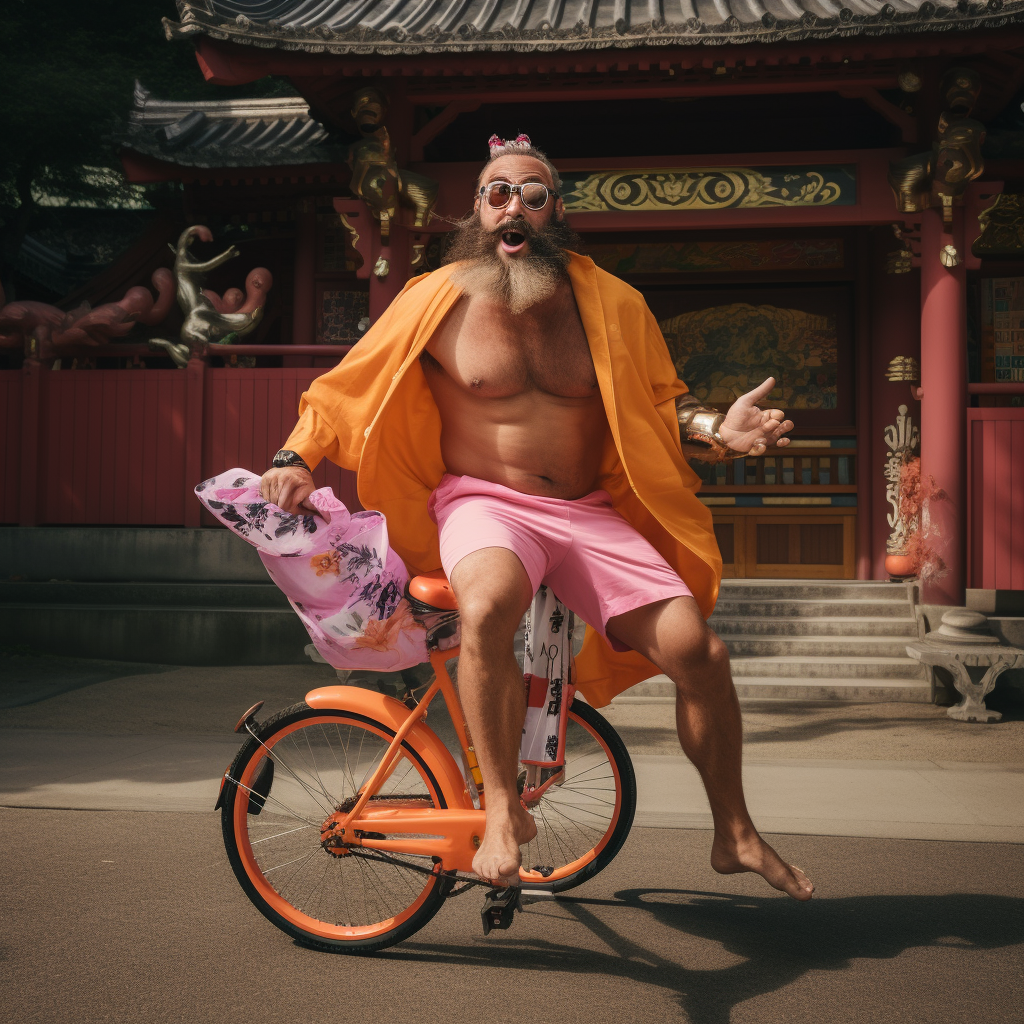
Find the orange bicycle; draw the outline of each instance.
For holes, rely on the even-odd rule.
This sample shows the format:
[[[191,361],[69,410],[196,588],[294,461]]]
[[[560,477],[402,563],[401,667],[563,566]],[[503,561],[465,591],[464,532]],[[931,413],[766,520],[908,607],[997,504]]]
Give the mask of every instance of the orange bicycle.
[[[235,731],[249,735],[225,774],[218,802],[229,861],[246,895],[266,918],[302,944],[334,952],[371,952],[403,941],[424,926],[450,897],[485,883],[469,873],[484,827],[486,798],[450,668],[458,653],[458,613],[453,593],[443,577],[416,577],[406,592],[416,615],[431,622],[427,635],[434,678],[418,701],[410,690],[403,700],[347,685],[321,687],[261,724],[255,720],[262,701],[244,714]],[[623,844],[633,821],[636,801],[635,775],[626,747],[604,716],[577,698],[565,710],[565,761],[552,767],[520,766],[521,798],[536,820],[539,835],[525,849],[518,887],[490,891],[483,909],[484,931],[509,925],[525,894],[539,899],[578,886],[608,865]],[[425,721],[430,703],[439,693],[447,706],[458,740],[463,768]]]

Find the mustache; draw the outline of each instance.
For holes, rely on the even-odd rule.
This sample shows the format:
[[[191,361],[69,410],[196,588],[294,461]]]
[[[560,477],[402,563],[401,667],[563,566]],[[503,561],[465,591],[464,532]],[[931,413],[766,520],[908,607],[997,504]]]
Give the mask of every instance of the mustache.
[[[492,237],[497,238],[509,231],[514,231],[519,233],[529,240],[537,237],[539,233],[530,223],[523,219],[515,218],[509,218],[488,233]]]

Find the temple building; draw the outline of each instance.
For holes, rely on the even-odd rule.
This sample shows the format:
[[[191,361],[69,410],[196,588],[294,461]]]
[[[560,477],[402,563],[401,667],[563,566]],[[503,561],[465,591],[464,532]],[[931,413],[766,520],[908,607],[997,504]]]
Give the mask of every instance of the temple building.
[[[164,20],[169,45],[195,47],[198,73],[214,84],[243,85],[271,74],[291,84],[294,96],[181,104],[138,87],[120,146],[128,181],[178,183],[182,205],[80,293],[97,310],[135,288],[203,272],[214,296],[185,311],[142,312],[120,335],[13,327],[0,310],[9,368],[0,371],[0,417],[9,425],[0,452],[0,522],[19,524],[208,526],[190,492],[199,479],[235,465],[262,470],[290,430],[302,389],[353,345],[411,277],[439,267],[451,226],[470,211],[489,136],[527,134],[559,167],[566,212],[589,257],[642,292],[660,324],[681,376],[701,399],[722,408],[771,374],[779,381],[770,401],[796,422],[791,447],[701,470],[728,578],[884,580],[922,574],[928,603],[962,606],[973,592],[1010,613],[1024,595],[1024,0],[893,0],[359,0],[179,0],[177,20]],[[317,473],[355,502],[350,475],[326,466]],[[178,238],[191,225],[205,225],[211,237]]]

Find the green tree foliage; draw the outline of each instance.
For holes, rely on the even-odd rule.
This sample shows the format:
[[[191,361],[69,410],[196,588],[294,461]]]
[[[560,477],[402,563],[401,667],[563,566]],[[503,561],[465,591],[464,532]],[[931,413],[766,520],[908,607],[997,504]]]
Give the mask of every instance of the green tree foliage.
[[[236,90],[207,84],[203,78],[190,45],[165,40],[161,17],[177,18],[174,0],[104,0],[100,3],[84,3],[80,0],[5,0],[0,6],[0,65],[4,70],[0,106],[0,279],[7,283],[25,234],[53,213],[38,204],[41,196],[56,196],[78,204],[115,205],[127,195],[116,146],[109,137],[132,106],[134,81],[138,79],[158,97],[184,100],[273,95],[290,90],[282,82],[269,79]],[[95,168],[112,168],[114,175],[96,175]],[[156,188],[151,191],[157,204],[162,190]]]

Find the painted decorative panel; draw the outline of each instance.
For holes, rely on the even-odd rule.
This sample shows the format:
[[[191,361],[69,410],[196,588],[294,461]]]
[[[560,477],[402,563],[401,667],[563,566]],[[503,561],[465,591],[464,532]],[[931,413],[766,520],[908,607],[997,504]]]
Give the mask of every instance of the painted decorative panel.
[[[571,173],[563,176],[562,197],[568,212],[643,211],[660,212],[811,206],[854,205],[856,201],[856,169],[852,164],[814,168],[794,167],[661,169]]]

